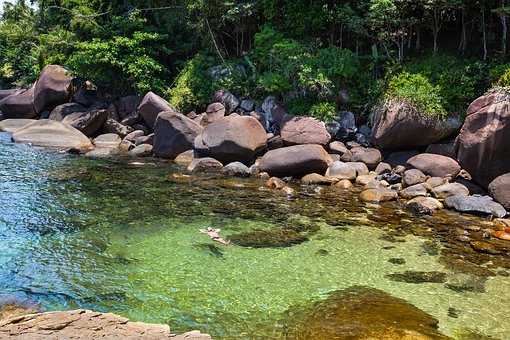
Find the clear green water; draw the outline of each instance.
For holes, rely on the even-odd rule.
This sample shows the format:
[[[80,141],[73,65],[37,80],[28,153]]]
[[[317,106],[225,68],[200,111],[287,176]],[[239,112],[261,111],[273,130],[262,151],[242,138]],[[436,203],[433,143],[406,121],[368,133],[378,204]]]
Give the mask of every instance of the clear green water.
[[[479,278],[443,266],[439,260],[444,243],[436,243],[435,252],[426,251],[431,239],[412,235],[401,236],[396,243],[383,236],[404,224],[418,225],[431,222],[398,211],[385,221],[379,215],[381,208],[364,206],[348,193],[329,191],[320,194],[304,188],[301,196],[293,201],[263,188],[263,183],[252,180],[233,180],[210,177],[195,178],[192,182],[175,183],[167,180],[167,174],[182,171],[172,165],[156,162],[143,165],[89,160],[10,143],[7,135],[0,134],[0,294],[36,301],[49,310],[84,308],[118,313],[134,320],[169,324],[175,333],[197,328],[219,338],[281,338],[286,310],[325,298],[331,291],[358,285],[374,287],[406,300],[438,319],[442,333],[456,337],[467,330],[502,339],[510,338],[510,293],[510,278],[500,275],[484,278],[485,292],[455,292],[442,283],[414,284],[390,281],[385,275],[409,270],[446,272],[450,281]],[[256,229],[268,229],[295,224],[321,227],[307,242],[287,248],[248,248],[237,246],[218,246],[197,230],[209,226],[219,227],[226,236]],[[392,258],[404,258],[406,263],[398,266],[387,261]],[[449,316],[449,307],[458,310],[456,317]]]

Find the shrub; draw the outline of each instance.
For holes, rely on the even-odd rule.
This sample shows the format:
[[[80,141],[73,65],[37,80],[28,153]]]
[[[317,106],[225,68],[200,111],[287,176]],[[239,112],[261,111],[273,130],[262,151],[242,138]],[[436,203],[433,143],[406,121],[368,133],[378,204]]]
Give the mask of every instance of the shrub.
[[[407,72],[403,72],[390,79],[386,95],[389,97],[404,100],[413,105],[419,111],[427,115],[442,118],[448,115],[443,105],[443,101],[438,87],[431,84],[427,78],[421,74],[412,74]]]

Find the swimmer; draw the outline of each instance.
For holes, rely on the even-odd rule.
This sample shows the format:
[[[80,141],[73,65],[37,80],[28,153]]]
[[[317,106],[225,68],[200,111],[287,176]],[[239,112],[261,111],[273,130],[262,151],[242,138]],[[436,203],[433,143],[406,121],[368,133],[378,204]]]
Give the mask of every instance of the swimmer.
[[[206,229],[200,229],[200,232],[209,236],[212,240],[224,245],[229,245],[230,243],[230,241],[228,241],[222,238],[219,234],[221,230],[222,229],[216,229],[209,227]]]

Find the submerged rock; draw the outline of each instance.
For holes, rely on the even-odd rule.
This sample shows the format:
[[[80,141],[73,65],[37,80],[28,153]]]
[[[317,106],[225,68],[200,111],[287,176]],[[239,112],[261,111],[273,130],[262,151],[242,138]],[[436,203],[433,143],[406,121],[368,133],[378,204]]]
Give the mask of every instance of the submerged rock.
[[[0,121],[0,131],[11,133],[13,133],[18,130],[19,130],[36,121],[37,120],[31,119],[7,119]]]
[[[398,282],[413,283],[417,284],[424,283],[442,283],[446,282],[447,277],[446,273],[434,271],[429,272],[413,271],[407,271],[402,273],[395,273],[386,275],[390,280]]]
[[[443,204],[436,199],[429,197],[417,197],[407,202],[406,206],[412,211],[418,214],[428,215],[432,215],[438,210],[443,209]]]
[[[287,332],[286,337],[290,339],[411,339],[417,340],[432,339],[448,339],[438,331],[438,322],[435,318],[405,301],[394,297],[380,290],[372,288],[356,286],[332,293],[327,299],[315,303],[310,307],[287,311],[289,316],[285,326]]]
[[[473,196],[457,195],[446,198],[445,203],[447,207],[452,208],[460,212],[472,213],[476,214],[487,215],[491,215],[495,217],[500,218],[505,217],[507,213],[504,207],[500,204],[494,201],[491,197],[487,196]]]
[[[306,234],[290,229],[274,228],[276,229],[260,230],[256,230],[230,236],[229,239],[233,244],[244,247],[261,248],[275,248],[290,247],[308,241],[308,238]]]

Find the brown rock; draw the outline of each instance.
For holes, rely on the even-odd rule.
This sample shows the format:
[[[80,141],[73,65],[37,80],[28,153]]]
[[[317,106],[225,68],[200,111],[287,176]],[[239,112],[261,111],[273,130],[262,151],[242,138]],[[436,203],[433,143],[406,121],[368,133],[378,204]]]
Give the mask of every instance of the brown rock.
[[[427,196],[427,191],[426,187],[422,184],[415,184],[417,185],[410,186],[400,191],[399,194],[402,198],[409,199],[411,199],[420,196]]]
[[[439,155],[429,154],[423,153],[425,154],[420,154],[409,159],[407,163],[409,166],[421,170],[425,174],[434,177],[448,177],[455,178],[461,169],[460,165],[453,159],[445,156]]]
[[[318,145],[297,145],[269,151],[261,158],[259,167],[262,172],[266,172],[274,176],[301,176],[312,173],[324,173],[327,169],[331,161],[329,156],[322,146]]]
[[[0,101],[0,110],[3,114],[4,119],[12,118],[17,119],[29,119],[37,117],[33,104],[34,92],[34,87],[29,88],[31,89],[24,90],[13,94],[1,100]]]
[[[41,72],[40,76],[34,87],[34,96],[33,101],[35,112],[40,113],[46,110],[51,111],[57,106],[66,102],[69,101],[71,94],[71,87],[72,77],[70,77],[68,71],[62,67],[57,65],[47,65]]]
[[[312,173],[303,177],[301,180],[302,183],[306,185],[328,185],[334,182],[335,181],[331,178],[326,177],[316,173]]]
[[[173,112],[163,112],[158,115],[154,128],[154,154],[158,157],[173,159],[183,152],[193,149],[195,139],[204,130],[201,126],[192,120],[181,114],[177,114]]]
[[[282,180],[276,177],[271,177],[271,178],[267,180],[266,185],[268,188],[273,189],[281,190],[282,189],[286,186],[286,183]]]
[[[355,180],[357,176],[357,172],[355,167],[353,167],[351,163],[346,163],[338,161],[332,163],[327,170],[326,175],[327,177],[334,178],[337,180]]]
[[[397,192],[384,188],[378,188],[376,189],[368,189],[363,191],[360,195],[360,199],[365,202],[374,203],[396,200],[398,196]]]
[[[384,162],[380,162],[382,163],[379,163],[375,170],[374,170],[376,174],[380,175],[383,174],[390,173],[392,172],[392,168],[390,164]]]
[[[78,112],[85,112],[88,110],[83,105],[76,103],[66,103],[57,106],[52,110],[49,116],[49,119],[59,121],[61,121],[66,117],[71,114]]]
[[[407,202],[406,206],[411,210],[418,214],[430,215],[434,214],[438,210],[443,209],[443,204],[436,199],[429,197],[417,197]]]
[[[308,117],[294,117],[284,121],[280,136],[286,145],[312,144],[327,145],[331,139],[331,136],[328,132],[324,123],[314,118]]]
[[[162,112],[169,112],[178,113],[178,111],[174,108],[165,100],[152,92],[148,92],[144,97],[138,107],[138,113],[142,118],[149,128],[153,128],[156,122],[157,116]]]
[[[31,119],[6,119],[1,121],[0,122],[0,131],[12,133],[36,121],[37,120]]]
[[[223,104],[219,103],[213,103],[208,106],[206,110],[206,114],[204,120],[206,124],[209,124],[214,122],[224,117],[226,112],[225,107]]]
[[[78,112],[72,113],[66,116],[62,121],[62,123],[67,124],[79,130],[87,136],[92,136],[102,128],[107,119],[108,111],[103,109],[104,110],[94,110],[87,112]]]
[[[367,185],[369,183],[374,180],[375,180],[376,176],[375,174],[370,174],[366,175],[362,175],[357,177],[356,180],[356,184],[363,186]]]
[[[365,163],[370,170],[374,170],[381,161],[382,160],[382,156],[379,150],[372,148],[357,147],[350,150],[352,154],[351,161],[354,162],[360,162]]]
[[[188,167],[192,162],[194,158],[194,151],[192,150],[188,150],[178,155],[174,160],[174,162],[180,165]]]
[[[342,189],[348,189],[352,188],[353,184],[347,179],[343,179],[345,180],[341,180],[334,184],[335,187]]]
[[[469,194],[469,190],[463,185],[459,183],[448,183],[432,188],[432,192],[435,197],[439,199],[445,199],[451,196],[455,196],[459,195],[468,196]]]
[[[501,204],[508,210],[510,210],[510,173],[508,173],[498,177],[492,181],[489,185],[489,190],[490,194],[495,200]]]
[[[106,133],[113,133],[117,134],[122,138],[126,137],[129,133],[133,132],[134,130],[132,127],[124,125],[112,119],[107,118],[103,126],[103,131]]]
[[[207,172],[211,171],[215,172],[220,171],[223,167],[222,163],[215,159],[208,157],[204,158],[199,158],[193,159],[193,160],[189,165],[187,169],[190,172]]]
[[[412,186],[418,184],[423,183],[427,180],[427,176],[421,171],[417,169],[412,169],[404,172],[403,178],[403,182],[404,186]]]

